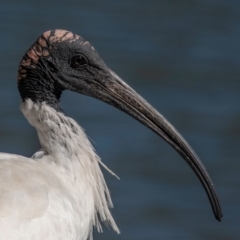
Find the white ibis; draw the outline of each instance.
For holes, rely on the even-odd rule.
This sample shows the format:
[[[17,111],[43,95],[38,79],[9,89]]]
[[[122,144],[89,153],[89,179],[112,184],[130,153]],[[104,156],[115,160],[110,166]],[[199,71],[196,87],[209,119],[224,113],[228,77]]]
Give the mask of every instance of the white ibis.
[[[112,205],[110,194],[99,166],[101,162],[81,127],[72,119],[68,117],[62,112],[59,104],[62,91],[69,90],[97,98],[127,113],[148,127],[170,144],[183,158],[193,170],[202,184],[210,201],[216,219],[220,221],[222,216],[220,205],[211,180],[204,166],[189,145],[170,123],[111,70],[105,64],[91,44],[79,36],[64,30],[45,31],[26,53],[21,61],[18,74],[18,87],[22,99],[21,110],[31,125],[36,128],[42,149],[31,158],[10,154],[0,153],[0,239],[23,240],[85,240],[91,237],[94,226],[101,232],[101,222],[109,224],[116,232],[120,232],[112,217],[109,209]]]

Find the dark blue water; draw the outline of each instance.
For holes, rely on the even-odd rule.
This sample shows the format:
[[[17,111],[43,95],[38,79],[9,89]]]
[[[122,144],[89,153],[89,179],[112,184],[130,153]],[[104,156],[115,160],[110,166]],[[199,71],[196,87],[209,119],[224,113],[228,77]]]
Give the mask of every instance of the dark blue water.
[[[67,114],[76,119],[87,132],[104,163],[120,176],[120,181],[105,173],[115,206],[113,215],[121,230],[120,236],[104,227],[104,234],[95,234],[95,239],[133,239],[144,240],[169,239],[220,240],[239,239],[240,227],[240,99],[240,1],[232,0],[152,1],[133,0],[113,1],[67,1],[63,3],[50,0],[46,1],[8,1],[0,3],[0,53],[1,57],[0,72],[0,151],[20,154],[29,156],[39,148],[36,132],[26,121],[19,110],[20,99],[17,90],[16,83],[17,67],[23,54],[42,32],[51,29],[60,28],[70,30],[88,39],[95,47],[108,65],[164,115],[187,139],[204,162],[213,180],[222,204],[224,218],[220,224],[215,220],[205,193],[195,176],[177,153],[155,134],[125,114],[99,101],[72,93],[63,93],[62,106]]]

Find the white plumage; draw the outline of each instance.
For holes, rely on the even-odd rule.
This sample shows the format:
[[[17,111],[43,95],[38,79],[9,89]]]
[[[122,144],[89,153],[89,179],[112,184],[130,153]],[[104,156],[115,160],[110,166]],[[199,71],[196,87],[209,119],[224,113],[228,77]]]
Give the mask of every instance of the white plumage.
[[[16,155],[0,153],[0,239],[3,240],[9,239],[14,240],[41,240],[45,239],[54,240],[85,240],[91,234],[93,225],[100,231],[101,229],[100,220],[110,224],[117,232],[119,231],[112,217],[108,207],[112,205],[108,189],[101,171],[99,165],[100,160],[84,132],[73,119],[69,118],[43,103],[40,105],[34,104],[30,99],[21,105],[21,110],[30,123],[36,128],[43,151],[49,153],[35,160]]]

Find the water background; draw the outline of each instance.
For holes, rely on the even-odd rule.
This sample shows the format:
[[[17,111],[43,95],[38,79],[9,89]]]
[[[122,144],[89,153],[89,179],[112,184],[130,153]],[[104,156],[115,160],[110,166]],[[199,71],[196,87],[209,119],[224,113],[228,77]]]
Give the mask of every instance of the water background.
[[[19,110],[20,97],[18,93],[16,76],[19,62],[24,53],[43,31],[58,28],[70,30],[84,37],[93,44],[107,64],[111,68],[155,107],[176,127],[189,142],[204,162],[213,180],[222,204],[224,217],[221,223],[215,220],[207,198],[197,178],[177,153],[155,134],[122,112],[95,99],[69,92],[63,93],[62,106],[67,114],[77,120],[87,133],[104,163],[120,177],[120,182],[103,170],[110,189],[115,207],[113,211],[113,215],[121,231],[120,236],[106,227],[103,234],[94,233],[94,240],[133,240],[183,239],[190,240],[240,240],[240,71],[240,0],[185,0],[153,1],[133,0],[111,1],[107,0],[43,1],[0,1],[0,146],[0,151],[30,156],[40,147],[35,131],[26,121]]]

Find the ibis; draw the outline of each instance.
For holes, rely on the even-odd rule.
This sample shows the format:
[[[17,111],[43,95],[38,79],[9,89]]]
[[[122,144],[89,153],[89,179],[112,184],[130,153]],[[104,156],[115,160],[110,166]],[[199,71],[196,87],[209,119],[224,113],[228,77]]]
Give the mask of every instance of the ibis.
[[[42,148],[30,158],[17,155],[4,153],[0,153],[0,239],[23,240],[82,240],[91,239],[93,229],[102,230],[102,223],[107,224],[117,232],[120,232],[110,212],[112,205],[111,197],[100,167],[104,167],[110,171],[101,161],[82,128],[71,118],[66,116],[60,106],[61,95],[64,90],[68,90],[93,97],[103,101],[125,112],[149,128],[171,145],[182,157],[195,173],[203,186],[209,199],[215,218],[220,221],[222,216],[220,204],[211,180],[203,164],[187,142],[173,126],[145,100],[139,95],[106,65],[92,45],[82,37],[69,31],[57,29],[44,32],[29,49],[22,58],[18,71],[18,88],[22,100],[20,108],[23,114],[36,130]]]

